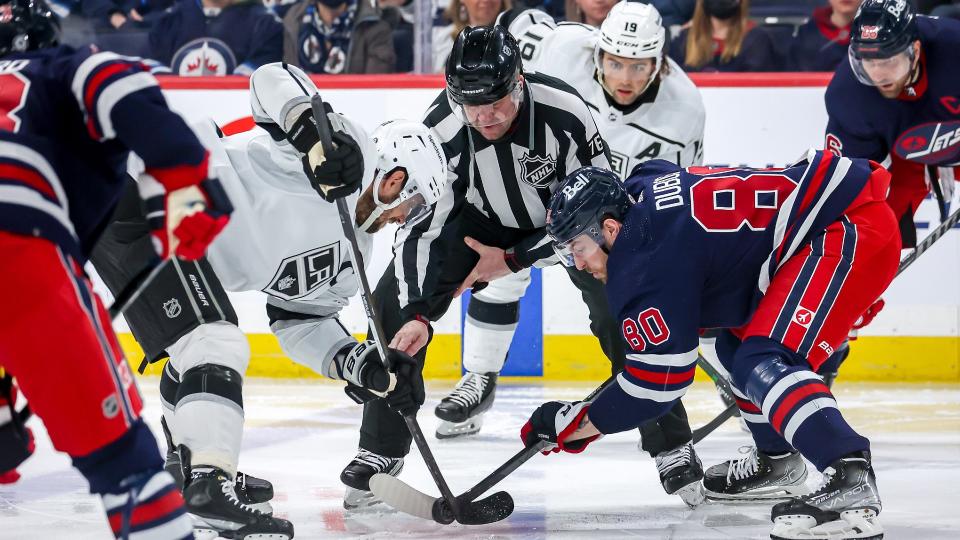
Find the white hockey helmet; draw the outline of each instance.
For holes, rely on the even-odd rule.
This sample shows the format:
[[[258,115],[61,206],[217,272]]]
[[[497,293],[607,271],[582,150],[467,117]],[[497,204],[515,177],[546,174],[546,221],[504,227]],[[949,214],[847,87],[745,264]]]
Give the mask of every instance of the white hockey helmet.
[[[405,225],[414,225],[429,215],[434,204],[439,200],[446,186],[446,161],[439,142],[430,130],[423,123],[407,120],[390,120],[375,128],[372,136],[378,152],[378,162],[372,185],[372,193],[376,208],[359,228],[366,232],[381,214],[405,204],[408,210],[404,221]],[[380,187],[385,178],[398,168],[405,170],[407,178],[397,198],[388,203],[380,200],[379,193]]]
[[[657,9],[651,5],[623,0],[615,4],[600,27],[600,35],[596,45],[594,57],[601,83],[603,83],[602,74],[601,51],[620,57],[636,59],[649,58],[655,59],[654,69],[644,91],[652,84],[661,67],[664,46],[666,39],[666,31],[662,24],[662,19]]]

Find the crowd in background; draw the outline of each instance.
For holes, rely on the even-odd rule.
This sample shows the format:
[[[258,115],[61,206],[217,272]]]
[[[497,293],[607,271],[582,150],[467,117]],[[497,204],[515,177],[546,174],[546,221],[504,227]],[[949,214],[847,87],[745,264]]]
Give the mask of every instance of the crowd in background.
[[[402,73],[414,70],[414,2],[433,1],[432,71],[441,72],[455,36],[465,26],[491,25],[504,11],[533,8],[545,11],[557,20],[599,26],[617,0],[52,0],[55,12],[62,18],[65,42],[79,46],[93,43],[101,49],[147,59],[156,73],[172,73],[186,76],[248,74],[262,64],[282,60],[317,74]],[[653,4],[659,10],[669,31],[668,54],[687,71],[759,72],[782,71],[832,71],[846,56],[850,24],[862,0],[626,0]],[[960,0],[911,0],[923,14],[960,18]]]

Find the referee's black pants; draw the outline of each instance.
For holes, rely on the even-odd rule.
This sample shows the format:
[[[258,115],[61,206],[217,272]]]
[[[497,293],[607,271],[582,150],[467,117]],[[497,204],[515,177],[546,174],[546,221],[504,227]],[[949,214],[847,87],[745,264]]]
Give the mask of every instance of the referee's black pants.
[[[462,241],[465,236],[470,236],[484,244],[505,249],[515,245],[530,232],[504,227],[488,219],[471,206],[467,205],[459,219],[448,226],[457,228],[456,233],[449,236],[447,255],[442,264],[437,286],[432,297],[428,299],[428,319],[437,321],[450,307],[455,292],[479,260],[479,256]],[[589,310],[591,331],[597,337],[606,356],[611,360],[613,374],[623,370],[625,360],[622,339],[619,328],[609,310],[603,285],[588,273],[568,268],[571,280],[580,291]],[[401,416],[388,408],[383,400],[378,399],[364,405],[359,447],[385,456],[404,457],[409,451],[412,438]],[[691,433],[684,408],[678,399],[676,406],[665,416],[641,426],[642,448],[652,455],[675,448],[691,440]],[[388,343],[404,323],[400,315],[399,285],[395,277],[395,257],[380,279],[373,294],[375,304],[382,320],[384,338]],[[422,370],[424,364],[427,346],[414,355]]]

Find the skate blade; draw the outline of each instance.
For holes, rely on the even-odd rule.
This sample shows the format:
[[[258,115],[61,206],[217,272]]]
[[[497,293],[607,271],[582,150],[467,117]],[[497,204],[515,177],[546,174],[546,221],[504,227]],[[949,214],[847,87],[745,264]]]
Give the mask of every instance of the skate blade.
[[[371,491],[365,491],[347,487],[343,502],[344,509],[350,511],[360,511],[378,505],[382,505],[382,500]]]
[[[817,525],[816,519],[808,515],[786,515],[775,518],[774,527],[770,534],[771,540],[878,540],[884,538],[884,531],[875,512],[871,509],[864,508],[844,511],[840,515],[840,519]]]
[[[460,423],[455,423],[442,420],[438,426],[435,435],[437,439],[450,439],[478,433],[483,425],[482,415],[479,415]]]
[[[704,502],[705,498],[705,495],[701,481],[695,481],[676,490],[673,494],[679,496],[688,507],[695,508]]]
[[[745,504],[756,503],[764,503],[774,501],[785,501],[798,496],[802,496],[808,494],[811,490],[804,484],[800,484],[795,486],[781,486],[774,490],[771,489],[734,494],[727,494],[715,492],[704,489],[705,498],[709,501],[727,503],[741,503]]]

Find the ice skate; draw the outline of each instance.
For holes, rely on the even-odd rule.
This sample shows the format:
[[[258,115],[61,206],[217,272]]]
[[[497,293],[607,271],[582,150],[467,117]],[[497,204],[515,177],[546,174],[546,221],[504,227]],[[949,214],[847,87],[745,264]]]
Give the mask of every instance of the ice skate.
[[[188,512],[194,517],[194,527],[198,535],[208,537],[213,531],[222,537],[238,540],[287,540],[293,538],[294,534],[292,523],[261,512],[243,503],[238,499],[235,489],[235,482],[222,470],[211,467],[198,467],[193,469],[183,492]]]
[[[436,416],[442,420],[436,431],[436,437],[440,439],[451,438],[477,433],[482,425],[482,414],[490,408],[494,402],[498,372],[480,373],[466,372],[450,394],[442,399],[435,409]]]
[[[812,494],[794,498],[774,506],[770,515],[774,525],[770,535],[773,540],[870,540],[883,538],[884,531],[877,517],[881,510],[881,503],[868,453],[858,453],[852,456],[839,459],[824,471],[823,485]]]
[[[703,480],[706,497],[710,499],[727,500],[757,500],[784,499],[792,496],[805,494],[809,491],[805,484],[807,476],[806,466],[800,454],[796,451],[777,456],[771,456],[759,451],[754,447],[742,447],[740,451],[746,455],[711,467],[707,470]]]
[[[369,480],[374,474],[384,473],[396,476],[403,470],[404,458],[394,458],[380,455],[360,448],[355,458],[344,468],[339,479],[347,486],[343,504],[345,509],[352,510],[371,506],[382,502],[369,489]]]
[[[664,490],[669,494],[677,494],[689,507],[694,508],[703,502],[704,498],[703,488],[701,481],[704,475],[701,463],[696,454],[692,443],[688,443],[673,450],[662,452],[655,457],[656,464]]]
[[[264,479],[259,478],[238,471],[236,476],[235,489],[239,501],[265,514],[272,514],[273,510],[269,501],[273,499],[274,493],[273,484]],[[161,416],[161,423],[167,446],[164,468],[174,479],[178,487],[182,490],[184,477],[179,454],[172,442],[172,437],[165,419]]]

